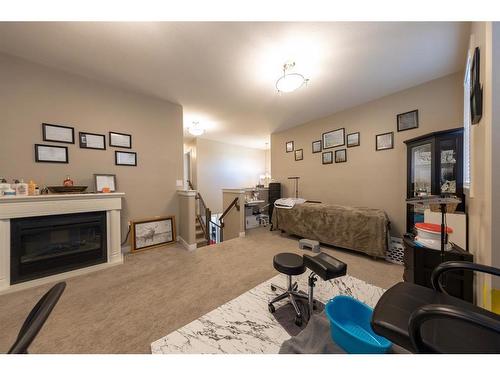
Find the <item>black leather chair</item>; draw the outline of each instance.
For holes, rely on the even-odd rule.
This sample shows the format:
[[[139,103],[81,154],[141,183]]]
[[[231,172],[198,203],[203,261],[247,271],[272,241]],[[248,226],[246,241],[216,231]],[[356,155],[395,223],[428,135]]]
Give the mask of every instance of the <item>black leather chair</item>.
[[[456,261],[443,263],[434,269],[431,278],[433,289],[411,283],[403,282],[397,284],[389,289],[384,293],[375,307],[371,324],[374,332],[388,339],[394,343],[412,352],[421,353],[500,353],[500,316],[463,300],[451,296],[447,294],[441,283],[441,278],[444,273],[458,270],[477,271],[493,275],[500,276],[500,269],[468,262]]]
[[[42,297],[31,311],[22,326],[15,342],[8,352],[8,354],[27,354],[29,347],[47,320],[62,294],[66,286],[66,282],[60,282],[55,285],[45,294]]]

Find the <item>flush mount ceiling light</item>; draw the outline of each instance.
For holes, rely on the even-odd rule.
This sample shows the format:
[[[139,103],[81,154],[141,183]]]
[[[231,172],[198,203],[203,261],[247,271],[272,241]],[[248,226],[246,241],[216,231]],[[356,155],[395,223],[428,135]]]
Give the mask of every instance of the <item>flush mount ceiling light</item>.
[[[199,136],[203,134],[204,132],[204,130],[202,126],[201,127],[198,121],[193,121],[192,125],[188,128],[188,132],[192,135],[195,136]]]
[[[295,67],[295,61],[290,63],[285,63],[283,66],[283,75],[277,80],[276,84],[276,88],[278,91],[278,93],[284,92],[285,93],[293,92],[301,87],[309,81],[309,79],[307,79],[302,75],[298,73],[288,73],[286,72]]]

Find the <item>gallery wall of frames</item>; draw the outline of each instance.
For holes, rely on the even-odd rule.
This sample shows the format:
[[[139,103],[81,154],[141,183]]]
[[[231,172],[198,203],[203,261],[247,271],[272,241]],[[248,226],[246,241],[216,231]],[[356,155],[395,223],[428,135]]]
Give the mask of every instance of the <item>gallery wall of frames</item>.
[[[347,149],[352,149],[359,146],[361,137],[359,130],[347,133],[345,128],[339,128],[321,134],[321,138],[313,141],[311,145],[311,153],[322,153],[321,164],[347,163]],[[396,115],[396,128],[398,132],[405,131],[418,128],[418,109]],[[390,150],[394,148],[394,131],[390,131],[376,134],[374,141],[375,151],[379,151]],[[304,148],[296,149],[294,140],[286,141],[285,147],[286,153],[293,153],[295,162],[304,160]]]
[[[69,163],[70,159],[69,150],[69,146],[53,145],[48,143],[55,143],[71,145],[75,145],[75,128],[70,126],[57,124],[45,123],[41,123],[42,133],[43,144],[39,143],[35,144],[35,161],[41,163]],[[137,153],[132,151],[132,135],[113,131],[108,131],[107,140],[105,134],[99,134],[82,131],[78,131],[78,144],[80,149],[97,150],[106,150],[107,146],[119,149],[114,151],[114,163],[118,166],[137,166]]]

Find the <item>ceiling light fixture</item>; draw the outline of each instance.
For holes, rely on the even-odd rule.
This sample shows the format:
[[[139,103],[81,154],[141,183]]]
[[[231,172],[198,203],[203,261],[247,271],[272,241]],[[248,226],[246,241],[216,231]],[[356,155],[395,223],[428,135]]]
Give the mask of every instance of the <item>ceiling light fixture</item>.
[[[193,121],[192,125],[188,128],[188,132],[192,135],[195,136],[199,136],[203,134],[204,132],[204,130],[202,126],[201,127],[198,121]]]
[[[293,92],[301,87],[309,81],[309,79],[307,79],[302,75],[298,73],[288,73],[286,72],[295,67],[295,61],[290,63],[285,63],[283,66],[283,75],[276,82],[276,88],[278,91],[278,93],[284,92],[285,93]]]

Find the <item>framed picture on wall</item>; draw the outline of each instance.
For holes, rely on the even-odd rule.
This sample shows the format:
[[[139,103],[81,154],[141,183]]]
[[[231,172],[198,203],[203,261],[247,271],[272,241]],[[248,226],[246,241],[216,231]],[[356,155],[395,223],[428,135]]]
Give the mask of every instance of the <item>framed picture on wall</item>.
[[[322,164],[332,164],[333,162],[333,153],[332,151],[322,152]]]
[[[35,161],[38,162],[61,163],[69,163],[68,156],[68,148],[64,146],[55,146],[39,144],[35,144]]]
[[[115,165],[124,166],[137,166],[137,153],[135,152],[115,151]]]
[[[132,148],[132,136],[129,134],[120,133],[114,132],[109,132],[109,144],[111,147],[128,148],[128,149]]]
[[[335,147],[337,147],[345,145],[345,128],[341,128],[328,132],[322,134],[322,145],[323,149],[327,149]]]
[[[80,148],[91,149],[102,150],[106,150],[106,145],[105,136],[101,134],[97,134],[84,132],[79,132],[79,142]]]
[[[418,128],[418,110],[414,110],[408,112],[402,113],[397,115],[397,128],[398,132]]]
[[[389,133],[385,133],[376,135],[376,151],[384,150],[393,149],[394,145],[394,132],[387,132]]]
[[[321,141],[322,140],[312,141],[312,153],[317,153],[321,152],[322,148]]]
[[[75,143],[74,136],[74,127],[44,123],[42,123],[42,128],[43,140],[49,142],[55,142],[73,144]]]
[[[293,141],[290,141],[286,142],[286,151],[287,153],[295,151],[294,150],[294,143]]]
[[[110,190],[107,192],[115,192],[116,190],[116,175],[112,174],[94,174],[95,186],[95,191],[99,193],[103,192],[103,190]]]
[[[358,132],[355,133],[347,134],[347,147],[355,147],[360,146],[360,133]]]
[[[162,217],[132,222],[131,233],[131,251],[134,252],[148,249],[174,243],[176,240],[175,227],[175,219],[173,215],[168,217]]]
[[[299,150],[295,150],[295,161],[298,161],[303,160],[303,149],[297,149]]]
[[[335,150],[335,163],[342,163],[347,161],[347,156],[346,149]]]

